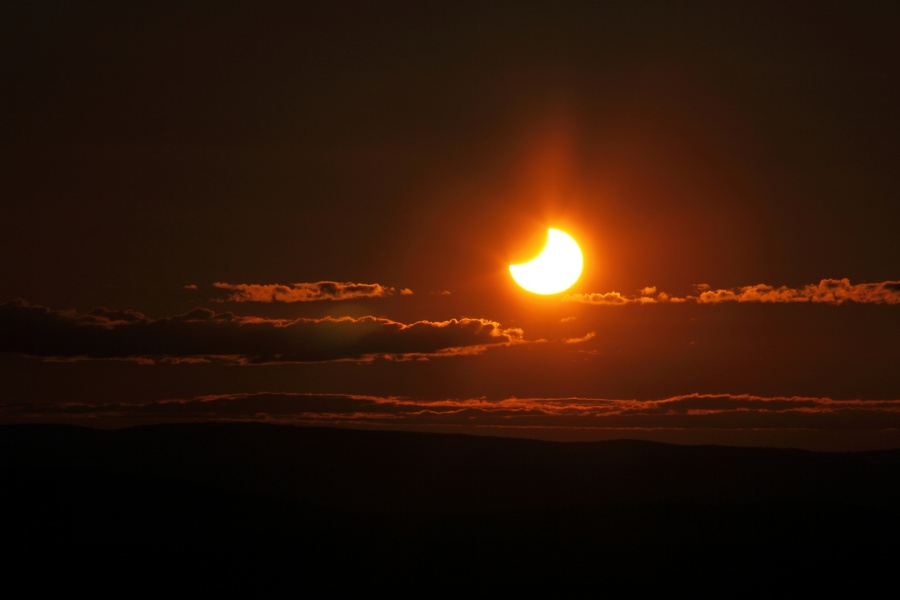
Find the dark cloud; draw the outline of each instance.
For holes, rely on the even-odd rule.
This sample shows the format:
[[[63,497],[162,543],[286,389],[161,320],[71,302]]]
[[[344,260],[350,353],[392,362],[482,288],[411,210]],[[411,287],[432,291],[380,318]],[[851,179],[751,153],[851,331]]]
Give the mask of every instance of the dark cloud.
[[[523,339],[521,330],[503,328],[499,323],[483,319],[462,318],[436,322],[422,321],[406,324],[379,317],[305,319],[272,319],[215,312],[200,308],[174,317],[151,319],[135,312],[95,309],[87,313],[53,310],[18,300],[0,306],[0,351],[47,358],[148,359],[174,362],[213,358],[243,363],[304,362],[386,359],[414,359],[435,356],[479,353],[492,346],[514,343]]]
[[[396,292],[395,288],[376,284],[344,282],[321,281],[313,283],[296,283],[288,285],[276,284],[233,284],[221,282],[213,283],[214,287],[232,292],[221,301],[244,302],[283,302],[288,303],[375,297],[383,297],[392,295]],[[399,291],[400,295],[410,295],[414,292],[408,288],[404,288]]]
[[[762,436],[777,432],[796,434],[799,430],[844,436],[849,430],[880,439],[900,435],[900,400],[836,400],[820,397],[691,394],[656,400],[623,400],[588,398],[510,398],[495,401],[478,398],[431,400],[363,395],[278,393],[258,393],[208,396],[157,401],[138,404],[112,403],[97,405],[70,402],[43,406],[9,403],[0,408],[0,415],[5,421],[53,419],[79,422],[104,421],[110,423],[225,420],[274,422],[287,424],[428,429],[580,439],[597,439],[611,436],[646,437],[691,433],[700,440],[718,432],[741,432]]]
[[[657,287],[644,287],[638,295],[623,295],[618,292],[579,294],[573,294],[565,297],[565,301],[599,305],[612,305],[693,302],[701,304],[715,304],[724,302],[759,303],[815,303],[840,305],[846,303],[877,304],[900,304],[900,282],[892,281],[873,283],[851,284],[847,278],[841,279],[823,279],[817,284],[810,284],[796,289],[785,286],[777,287],[765,284],[758,284],[736,288],[720,289],[713,289],[707,284],[696,285],[697,295],[689,295],[682,297],[671,296],[664,292],[657,293]]]

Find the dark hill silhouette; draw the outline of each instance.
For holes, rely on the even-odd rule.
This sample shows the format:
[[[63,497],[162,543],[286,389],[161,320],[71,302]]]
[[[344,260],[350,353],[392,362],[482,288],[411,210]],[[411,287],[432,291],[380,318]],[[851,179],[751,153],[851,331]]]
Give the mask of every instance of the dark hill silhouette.
[[[249,569],[302,571],[308,577],[346,570],[396,582],[457,572],[455,582],[488,580],[508,587],[564,571],[572,582],[588,576],[618,581],[662,570],[677,580],[703,567],[718,574],[754,570],[752,585],[761,585],[787,566],[807,583],[835,577],[826,565],[877,570],[896,559],[892,540],[900,530],[900,451],[825,453],[778,449],[672,445],[631,441],[568,443],[456,435],[222,423],[145,426],[112,431],[62,426],[0,426],[0,474],[4,488],[3,533],[24,567],[53,560],[86,568],[103,564],[138,570],[143,565],[211,575],[222,585]],[[349,577],[342,584],[365,586],[366,578]],[[496,567],[517,564],[513,571]]]

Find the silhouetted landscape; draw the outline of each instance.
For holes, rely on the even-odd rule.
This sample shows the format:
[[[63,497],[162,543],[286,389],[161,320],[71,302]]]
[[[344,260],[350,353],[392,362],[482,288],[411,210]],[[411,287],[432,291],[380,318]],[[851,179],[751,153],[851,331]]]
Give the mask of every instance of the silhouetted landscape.
[[[465,582],[520,587],[562,576],[567,581],[622,581],[651,572],[687,580],[697,569],[714,570],[715,578],[755,572],[751,587],[791,575],[787,580],[820,586],[861,568],[877,571],[891,563],[900,497],[900,451],[821,453],[796,450],[676,445],[629,441],[566,443],[457,435],[290,427],[277,425],[210,423],[142,426],[114,431],[50,425],[0,427],[0,458],[4,493],[3,528],[6,544],[16,549],[12,565],[54,564],[82,575],[92,569],[161,574],[162,580],[176,572],[226,587],[247,578],[311,580],[339,575],[343,588],[371,586],[371,576],[393,584],[432,580],[438,591],[463,589]],[[452,582],[434,583],[453,572]]]
[[[6,597],[373,598],[649,597],[862,598],[890,596],[900,540],[900,168],[900,2],[465,2],[81,2],[0,2],[0,152],[3,156],[0,283],[0,533]]]

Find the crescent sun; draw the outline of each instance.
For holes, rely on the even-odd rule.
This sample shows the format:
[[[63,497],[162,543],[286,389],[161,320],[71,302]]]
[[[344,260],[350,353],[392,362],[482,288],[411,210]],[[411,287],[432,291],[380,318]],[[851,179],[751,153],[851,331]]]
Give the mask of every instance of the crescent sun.
[[[547,295],[559,293],[569,288],[578,280],[583,268],[583,258],[582,253],[576,241],[566,233],[550,227],[546,245],[540,254],[530,262],[508,266],[514,281],[527,291],[538,294]]]

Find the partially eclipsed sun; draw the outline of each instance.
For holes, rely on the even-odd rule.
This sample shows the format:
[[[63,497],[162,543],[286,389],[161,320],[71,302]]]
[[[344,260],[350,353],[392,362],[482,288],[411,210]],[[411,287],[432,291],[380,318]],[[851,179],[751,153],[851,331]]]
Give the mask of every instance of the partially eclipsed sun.
[[[508,266],[512,277],[525,290],[538,294],[547,295],[561,292],[572,286],[580,276],[583,266],[583,257],[579,246],[571,236],[559,230],[551,228],[548,231],[548,239],[545,247],[539,255],[530,262]]]

